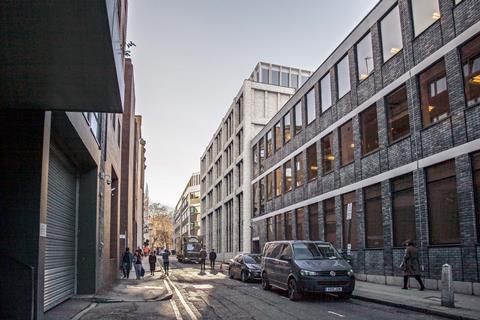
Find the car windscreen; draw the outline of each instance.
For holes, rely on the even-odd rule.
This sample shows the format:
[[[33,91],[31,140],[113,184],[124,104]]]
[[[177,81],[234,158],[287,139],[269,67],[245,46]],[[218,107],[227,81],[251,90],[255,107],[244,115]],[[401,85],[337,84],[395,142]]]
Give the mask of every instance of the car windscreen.
[[[323,256],[329,259],[342,259],[342,257],[338,252],[332,245],[328,244],[317,244],[317,247]]]
[[[201,249],[201,244],[197,243],[188,243],[187,246],[187,251],[195,252],[199,252]]]
[[[249,264],[260,264],[261,262],[261,256],[259,255],[245,255],[244,258],[244,263]]]
[[[295,259],[298,260],[312,260],[331,259],[335,259],[339,258],[338,254],[334,248],[330,246],[330,248],[326,245],[321,246],[314,243],[297,243],[293,244]]]

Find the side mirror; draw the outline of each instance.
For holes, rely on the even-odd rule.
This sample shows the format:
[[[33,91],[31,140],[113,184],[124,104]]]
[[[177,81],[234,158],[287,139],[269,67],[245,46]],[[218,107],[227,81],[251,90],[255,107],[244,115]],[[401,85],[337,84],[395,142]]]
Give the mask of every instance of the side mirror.
[[[291,257],[286,255],[281,255],[280,258],[280,260],[287,261],[291,262],[289,261],[291,261]]]

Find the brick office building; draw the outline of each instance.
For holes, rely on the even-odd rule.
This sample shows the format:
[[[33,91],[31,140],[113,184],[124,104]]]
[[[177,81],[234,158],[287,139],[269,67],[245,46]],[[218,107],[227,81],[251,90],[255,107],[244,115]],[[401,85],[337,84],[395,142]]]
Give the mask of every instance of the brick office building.
[[[480,2],[472,0],[398,0],[383,0],[368,14],[251,142],[251,149],[253,153],[252,212],[253,237],[259,237],[261,245],[275,239],[318,239],[331,241],[337,248],[347,251],[350,243],[353,266],[359,278],[384,283],[397,283],[402,273],[399,267],[403,256],[405,239],[415,239],[419,247],[428,287],[438,287],[442,263],[453,265],[454,280],[467,282],[458,286],[464,292],[472,292],[479,282],[480,256],[479,238],[480,192]],[[349,205],[353,208],[351,221],[347,217]]]

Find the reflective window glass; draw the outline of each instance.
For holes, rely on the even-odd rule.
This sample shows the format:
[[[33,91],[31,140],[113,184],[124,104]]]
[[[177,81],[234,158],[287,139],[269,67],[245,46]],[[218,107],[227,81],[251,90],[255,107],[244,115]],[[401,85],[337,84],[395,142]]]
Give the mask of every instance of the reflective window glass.
[[[273,143],[272,130],[269,130],[266,135],[266,153],[267,157],[270,157],[273,153]]]
[[[298,88],[298,75],[296,74],[291,74],[291,82],[290,87],[295,88],[295,89]]]
[[[397,4],[382,20],[381,23],[381,28],[383,59],[384,63],[400,51],[403,47],[402,35],[401,31],[400,18],[399,8]]]
[[[334,165],[334,160],[335,158],[333,154],[333,133],[330,133],[322,139],[322,158],[323,170],[323,174],[326,174],[332,171],[333,171]]]
[[[364,155],[377,149],[379,145],[378,142],[378,133],[377,114],[376,105],[374,104],[366,110],[360,114],[362,147],[362,154]]]
[[[331,85],[330,72],[328,72],[320,81],[321,101],[321,106],[322,112],[326,111],[332,104],[331,89]]]
[[[412,8],[414,29],[415,36],[417,36],[430,26],[432,24],[440,18],[440,13],[439,4],[438,0],[411,0],[411,4]]]
[[[364,189],[364,199],[365,221],[365,237],[366,242],[365,244],[366,248],[378,248],[383,247],[384,242],[383,235],[383,230],[381,198],[381,189],[380,184],[375,184]]]
[[[277,122],[275,125],[274,129],[275,139],[275,150],[279,150],[281,148],[282,144],[281,131],[281,127],[280,122]]]
[[[350,91],[351,88],[350,83],[350,79],[349,64],[348,55],[346,55],[337,65],[337,76],[338,94],[338,98],[340,98]]]
[[[309,240],[319,240],[319,234],[318,213],[318,203],[315,203],[308,206],[309,232]]]
[[[316,144],[313,144],[307,148],[307,178],[309,182],[317,177],[318,168],[317,159],[317,155]]]
[[[307,119],[307,124],[309,124],[313,122],[316,118],[315,98],[315,91],[316,90],[312,89],[306,94],[306,99]]]
[[[284,133],[283,135],[284,139],[284,143],[287,143],[291,138],[291,112],[290,111],[283,117]]]
[[[282,193],[282,168],[280,167],[274,170],[275,177],[275,196],[280,196]]]
[[[284,176],[285,182],[284,180],[285,186],[285,192],[292,190],[292,185],[293,187],[292,180],[292,171],[291,160],[288,160],[284,165]]]
[[[276,70],[272,70],[272,79],[271,84],[276,85],[280,85],[280,71]]]
[[[304,210],[303,208],[299,208],[295,210],[296,220],[296,239],[299,240],[305,240],[305,230],[304,225],[305,219]]]
[[[294,107],[294,121],[295,125],[294,130],[295,130],[295,134],[299,133],[302,129],[303,122],[302,119],[302,103],[300,100]]]
[[[335,204],[335,198],[331,198],[324,201],[323,200],[324,210],[324,215],[325,219],[324,223],[325,233],[325,240],[335,246],[336,242],[336,227]]]
[[[368,33],[364,38],[357,43],[356,47],[357,61],[358,79],[363,80],[367,78],[374,70],[373,56],[371,33]]]
[[[387,113],[388,123],[388,128],[389,142],[392,143],[403,137],[407,136],[410,132],[409,123],[409,116],[408,109],[407,94],[406,87],[402,86],[387,96],[385,100],[386,102]]]
[[[449,116],[449,101],[447,87],[446,74],[444,61],[442,60],[420,74],[419,78],[420,86],[420,92],[423,126],[425,127],[433,123],[443,120]]]
[[[289,85],[289,73],[287,72],[281,72],[281,85],[284,86],[288,87]]]
[[[264,83],[269,83],[269,69],[263,68],[261,70],[261,82]]]
[[[304,161],[303,153],[301,153],[294,157],[295,169],[295,183],[296,187],[301,187],[304,183],[305,174]]]
[[[461,50],[463,70],[464,82],[464,86],[466,101],[468,106],[472,106],[480,103],[480,34],[463,46]]]
[[[354,146],[355,148],[353,137],[353,132],[352,119],[340,127],[340,155],[341,165],[343,166],[353,162],[354,158]]]
[[[413,174],[410,173],[391,180],[392,204],[393,235],[394,246],[398,247],[403,246],[406,240],[416,240],[416,234],[415,209],[414,199],[413,178]]]

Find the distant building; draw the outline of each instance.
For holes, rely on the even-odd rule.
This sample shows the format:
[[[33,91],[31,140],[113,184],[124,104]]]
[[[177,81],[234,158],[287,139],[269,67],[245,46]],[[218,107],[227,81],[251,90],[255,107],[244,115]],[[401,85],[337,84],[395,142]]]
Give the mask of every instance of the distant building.
[[[257,65],[249,78],[243,81],[241,88],[234,98],[219,126],[201,157],[201,210],[202,214],[201,233],[204,237],[208,249],[215,249],[219,255],[219,259],[227,259],[242,251],[259,251],[258,239],[253,239],[254,246],[252,249],[250,224],[251,214],[251,194],[249,184],[251,177],[251,165],[252,161],[249,150],[250,141],[295,92],[310,76],[309,71],[261,62]]]
[[[201,216],[200,203],[200,173],[194,173],[189,180],[177,204],[173,213],[174,243],[178,242],[181,236],[200,236],[200,220]]]

